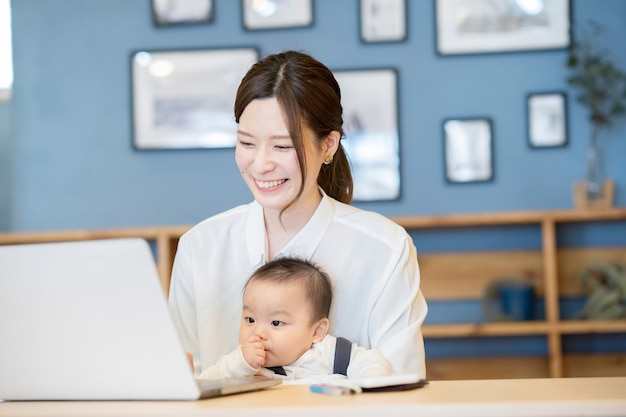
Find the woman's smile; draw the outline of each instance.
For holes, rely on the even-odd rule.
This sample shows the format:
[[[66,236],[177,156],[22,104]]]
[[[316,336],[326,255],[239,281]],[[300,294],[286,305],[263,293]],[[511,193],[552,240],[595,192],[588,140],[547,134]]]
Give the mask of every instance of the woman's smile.
[[[273,180],[264,180],[266,181],[255,179],[255,182],[258,188],[262,190],[268,190],[275,189],[282,185],[283,184],[288,181],[287,179]]]

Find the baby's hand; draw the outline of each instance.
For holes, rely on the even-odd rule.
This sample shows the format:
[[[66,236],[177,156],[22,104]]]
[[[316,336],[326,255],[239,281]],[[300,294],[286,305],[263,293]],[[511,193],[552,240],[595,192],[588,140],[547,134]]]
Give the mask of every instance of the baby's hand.
[[[247,342],[241,345],[242,352],[245,360],[253,369],[258,369],[265,364],[265,350],[262,343],[260,338],[257,336],[251,336]]]

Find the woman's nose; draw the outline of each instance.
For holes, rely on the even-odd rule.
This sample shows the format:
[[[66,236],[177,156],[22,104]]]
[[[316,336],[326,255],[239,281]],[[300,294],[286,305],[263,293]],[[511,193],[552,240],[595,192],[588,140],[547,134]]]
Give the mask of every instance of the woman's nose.
[[[257,172],[264,172],[272,170],[274,167],[274,162],[271,153],[268,149],[263,148],[259,148],[255,155],[255,161],[254,159],[255,168]]]

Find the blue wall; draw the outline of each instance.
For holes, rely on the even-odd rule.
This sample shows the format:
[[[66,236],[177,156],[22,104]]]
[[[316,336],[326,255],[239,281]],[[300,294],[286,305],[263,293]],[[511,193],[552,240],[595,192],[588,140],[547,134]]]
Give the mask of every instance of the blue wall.
[[[565,50],[451,57],[439,57],[435,51],[434,1],[409,1],[408,41],[400,43],[363,45],[359,40],[358,0],[314,0],[314,27],[288,30],[245,32],[241,23],[241,1],[215,0],[215,22],[196,27],[158,28],[152,24],[150,0],[13,0],[15,72],[14,100],[0,111],[0,176],[0,230],[36,230],[190,224],[252,198],[235,167],[232,150],[137,152],[131,146],[130,51],[143,48],[151,49],[256,46],[263,55],[292,47],[310,52],[333,69],[391,67],[399,70],[402,196],[399,201],[356,204],[392,216],[401,215],[565,208],[572,207],[571,184],[584,176],[586,145],[590,132],[585,109],[576,103],[566,85]],[[441,129],[443,118],[487,115],[494,121],[495,149],[495,181],[483,184],[449,185],[444,182]],[[569,98],[569,147],[534,151],[527,146],[525,100],[528,91],[567,90]],[[572,0],[573,22],[583,22],[592,17],[610,30],[603,40],[620,67],[626,68],[626,0]],[[626,205],[626,130],[622,126],[603,138],[607,174],[617,182],[616,205]]]
[[[11,172],[12,162],[11,158],[12,152],[11,146],[13,137],[11,129],[12,125],[11,111],[12,107],[4,103],[0,103],[0,231],[9,229],[11,225],[12,177]]]

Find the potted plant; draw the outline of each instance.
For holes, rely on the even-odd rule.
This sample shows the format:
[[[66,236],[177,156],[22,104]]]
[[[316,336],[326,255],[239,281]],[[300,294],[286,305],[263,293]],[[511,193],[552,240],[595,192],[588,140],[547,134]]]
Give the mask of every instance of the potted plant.
[[[611,127],[618,118],[626,115],[626,74],[609,59],[606,52],[597,45],[597,37],[605,30],[598,22],[590,21],[580,32],[580,38],[572,43],[569,50],[567,63],[570,73],[566,82],[577,90],[576,100],[589,109],[589,119],[592,125],[591,134],[587,154],[587,173],[584,185],[584,196],[588,202],[599,201],[608,197],[602,194],[613,190],[607,190],[603,181],[599,147],[600,136],[607,128]]]

